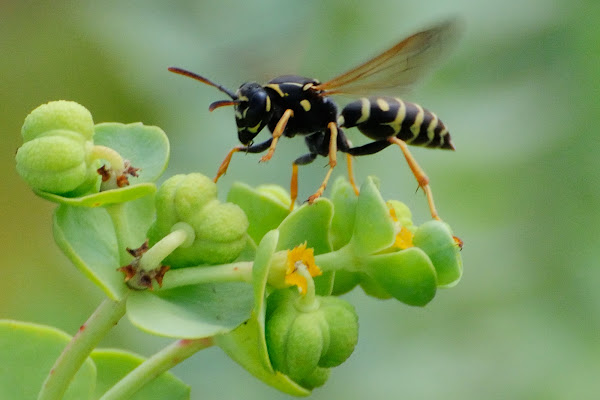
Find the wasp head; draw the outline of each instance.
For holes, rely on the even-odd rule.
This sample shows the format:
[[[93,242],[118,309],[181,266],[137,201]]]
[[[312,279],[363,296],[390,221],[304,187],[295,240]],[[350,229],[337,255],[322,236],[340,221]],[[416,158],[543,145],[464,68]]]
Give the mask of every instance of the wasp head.
[[[272,115],[271,101],[264,87],[255,82],[249,82],[243,84],[236,93],[237,99],[235,106],[235,115],[238,132],[239,141],[244,145],[248,145],[268,123]]]

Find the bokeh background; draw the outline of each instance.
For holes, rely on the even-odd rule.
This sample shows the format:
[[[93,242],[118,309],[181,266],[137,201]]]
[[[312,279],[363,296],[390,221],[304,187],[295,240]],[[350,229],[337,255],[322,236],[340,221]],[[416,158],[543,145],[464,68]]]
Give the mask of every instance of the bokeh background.
[[[231,109],[207,112],[208,103],[223,97],[215,89],[167,72],[168,65],[191,69],[232,88],[247,80],[265,81],[280,74],[296,73],[326,80],[390,46],[400,38],[449,16],[459,16],[466,26],[460,45],[436,73],[407,98],[437,112],[452,132],[457,152],[415,149],[413,153],[429,175],[440,214],[464,241],[464,277],[456,288],[442,291],[426,308],[411,308],[395,302],[370,299],[358,290],[346,297],[357,306],[361,324],[360,341],[352,358],[334,371],[328,385],[314,392],[313,399],[592,399],[600,396],[600,271],[598,267],[600,182],[599,173],[600,3],[595,0],[418,1],[390,0],[277,1],[68,1],[38,2],[6,0],[0,3],[0,105],[2,192],[0,199],[0,317],[51,324],[73,334],[102,299],[101,291],[80,276],[52,242],[51,221],[52,205],[34,196],[14,171],[14,154],[20,143],[20,126],[27,113],[40,104],[57,99],[75,100],[90,109],[96,121],[142,122],[161,126],[171,138],[172,153],[167,175],[196,171],[212,176],[227,150],[237,143]],[[193,387],[192,399],[288,399],[255,379],[215,348],[198,354],[173,370]],[[426,203],[398,150],[393,147],[373,157],[358,158],[355,164],[359,181],[372,174],[380,176],[383,195],[408,202],[418,223],[429,218]],[[235,157],[228,174],[219,184],[222,198],[233,181],[288,184],[291,161],[305,150],[301,138],[281,141],[273,160],[262,166],[253,155]],[[148,356],[170,341],[141,334],[124,319],[102,345],[124,347]],[[325,159],[301,169],[300,196],[309,196],[323,178]],[[364,141],[358,132],[347,132],[356,144]]]

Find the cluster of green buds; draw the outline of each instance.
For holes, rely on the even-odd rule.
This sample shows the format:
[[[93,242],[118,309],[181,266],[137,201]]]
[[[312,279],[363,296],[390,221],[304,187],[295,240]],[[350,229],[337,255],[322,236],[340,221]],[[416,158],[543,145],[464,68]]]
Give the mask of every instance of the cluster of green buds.
[[[415,226],[410,211],[401,201],[383,201],[376,179],[368,178],[357,196],[348,182],[340,177],[331,188],[331,196],[290,210],[289,195],[281,187],[269,185],[253,188],[241,183],[233,184],[224,203],[218,200],[217,185],[200,173],[173,176],[157,187],[155,183],[166,167],[169,153],[168,141],[161,129],[137,124],[94,124],[88,111],[76,103],[60,101],[41,106],[28,116],[23,127],[24,144],[17,153],[17,170],[38,195],[59,204],[54,216],[55,241],[78,269],[103,290],[110,299],[126,303],[126,314],[134,325],[149,333],[187,340],[210,340],[257,378],[289,394],[302,396],[326,382],[332,369],[347,360],[358,341],[358,317],[352,305],[338,296],[360,286],[367,295],[383,299],[395,299],[409,305],[424,306],[434,298],[438,287],[454,286],[462,274],[460,249],[447,224],[436,220]],[[105,176],[132,176],[130,184],[100,185]]]

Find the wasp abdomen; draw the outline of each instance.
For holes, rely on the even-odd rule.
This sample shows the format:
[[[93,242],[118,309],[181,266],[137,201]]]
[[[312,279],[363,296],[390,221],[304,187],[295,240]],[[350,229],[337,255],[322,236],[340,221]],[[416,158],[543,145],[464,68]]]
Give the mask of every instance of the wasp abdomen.
[[[346,105],[342,111],[338,121],[339,126],[348,128],[356,126],[362,133],[374,140],[380,140],[395,136],[408,144],[434,148],[449,149],[454,150],[449,133],[445,126],[434,113],[421,107],[417,104],[404,101],[398,98],[388,97],[370,97],[357,100]]]

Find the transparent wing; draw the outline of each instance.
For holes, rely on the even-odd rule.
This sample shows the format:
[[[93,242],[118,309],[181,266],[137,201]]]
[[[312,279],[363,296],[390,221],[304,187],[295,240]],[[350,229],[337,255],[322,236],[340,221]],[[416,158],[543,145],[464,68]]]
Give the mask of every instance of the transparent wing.
[[[401,41],[383,53],[351,70],[328,81],[316,86],[315,89],[324,91],[323,95],[340,94],[365,95],[392,90],[398,94],[407,91],[416,82],[420,80],[442,61],[459,37],[459,24],[457,20],[450,20],[423,31],[416,33]]]

